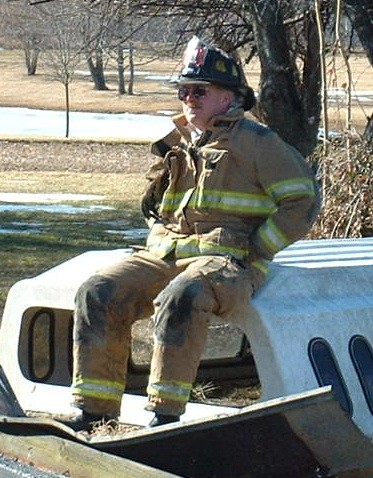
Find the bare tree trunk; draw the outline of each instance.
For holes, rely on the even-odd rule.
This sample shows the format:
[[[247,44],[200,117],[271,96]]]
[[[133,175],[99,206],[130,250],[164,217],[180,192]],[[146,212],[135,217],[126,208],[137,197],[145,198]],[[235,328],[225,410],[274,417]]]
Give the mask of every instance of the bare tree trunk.
[[[131,42],[130,41],[129,48],[129,69],[130,75],[129,79],[128,92],[129,95],[133,95],[134,74],[134,67],[133,50],[133,46]]]
[[[67,82],[64,84],[65,90],[65,100],[66,120],[66,126],[65,137],[67,138],[69,137],[69,133],[70,115],[69,116],[70,110],[70,99],[69,82]]]
[[[262,119],[287,142],[295,147],[305,156],[309,155],[313,150],[316,144],[321,102],[318,92],[320,87],[320,72],[318,52],[318,41],[316,27],[310,27],[309,35],[314,43],[309,45],[309,50],[313,47],[314,53],[311,60],[304,73],[308,75],[304,80],[312,91],[313,97],[301,90],[297,68],[290,56],[287,37],[278,0],[253,0],[247,4],[251,11],[253,18],[255,39],[261,64],[261,74],[259,98],[260,110],[262,114]],[[311,115],[307,108],[312,110]]]
[[[372,153],[373,153],[373,112],[372,114],[369,118],[365,130],[363,134],[363,137],[366,141]]]
[[[35,49],[27,48],[25,50],[25,59],[26,63],[27,73],[28,76],[32,76],[36,74],[37,65],[38,59],[40,53],[40,49],[39,48]]]
[[[106,83],[104,72],[103,60],[101,55],[96,53],[96,65],[92,56],[89,56],[87,59],[88,66],[91,74],[92,79],[94,83],[95,89],[99,91],[103,91],[108,90]]]
[[[336,23],[335,27],[336,33],[336,45],[340,52],[344,63],[347,79],[347,85],[346,89],[347,93],[346,119],[346,130],[349,134],[351,131],[351,100],[352,78],[352,74],[346,51],[342,43],[340,34],[341,24],[342,6],[343,0],[337,0],[336,5]],[[347,152],[349,155],[349,146],[350,136],[348,133],[347,138]]]
[[[29,37],[22,41],[23,49],[25,54],[25,58],[27,71],[28,76],[32,76],[36,74],[37,65],[40,52],[40,41],[37,35],[31,33]]]
[[[321,13],[320,0],[315,0],[315,9],[318,32],[319,42],[319,51],[321,74],[321,88],[322,100],[321,102],[322,106],[323,142],[323,152],[325,156],[328,152],[329,140],[328,141],[329,133],[328,103],[327,84],[326,70],[325,51],[325,37]],[[323,173],[322,178],[326,177]],[[322,195],[325,197],[325,194]]]
[[[299,94],[301,95],[303,107],[303,120],[305,123],[305,130],[307,142],[307,147],[311,153],[316,146],[318,141],[319,126],[322,108],[322,97],[321,93],[322,81],[322,70],[320,54],[321,42],[319,35],[316,18],[316,12],[311,11],[305,19],[305,25],[307,46],[304,63],[301,91]]]
[[[373,5],[372,0],[345,0],[345,9],[355,30],[372,66],[373,66]]]
[[[360,41],[371,64],[373,67],[373,5],[372,0],[345,0],[345,9],[353,26],[357,33]],[[373,151],[373,113],[368,119],[368,121],[363,136],[363,137],[367,142],[371,150]]]
[[[117,68],[118,72],[118,93],[123,96],[126,92],[125,88],[124,69],[124,60],[123,49],[122,45],[119,45],[118,48],[117,62],[118,66]]]

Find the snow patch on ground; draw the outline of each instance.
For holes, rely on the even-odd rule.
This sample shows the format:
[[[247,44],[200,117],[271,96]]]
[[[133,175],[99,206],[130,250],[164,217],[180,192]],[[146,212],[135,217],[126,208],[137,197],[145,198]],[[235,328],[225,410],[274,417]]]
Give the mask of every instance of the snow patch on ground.
[[[168,134],[174,128],[171,118],[161,115],[123,113],[119,114],[92,113],[86,112],[70,112],[70,138],[81,139],[113,139],[154,141]],[[42,137],[64,137],[66,125],[66,111],[58,111],[11,107],[0,107],[0,136]]]
[[[0,193],[0,202],[13,203],[54,203],[64,201],[91,201],[100,200],[104,199],[104,196],[98,195],[77,194],[69,193]]]

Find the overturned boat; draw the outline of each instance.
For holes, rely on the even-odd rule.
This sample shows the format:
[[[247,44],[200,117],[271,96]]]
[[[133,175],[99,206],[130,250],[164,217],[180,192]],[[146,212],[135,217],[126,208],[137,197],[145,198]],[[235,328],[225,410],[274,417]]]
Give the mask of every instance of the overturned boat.
[[[242,317],[237,330],[222,324],[212,324],[209,343],[199,372],[202,379],[217,380],[257,375],[261,386],[261,397],[257,403],[241,408],[189,403],[181,422],[152,429],[145,428],[152,415],[143,410],[146,399],[139,391],[147,378],[147,358],[132,356],[128,392],[123,396],[120,420],[140,428],[121,436],[89,437],[76,433],[54,420],[29,417],[31,412],[65,415],[75,413],[70,406],[72,314],[76,289],[88,277],[130,250],[91,251],[74,258],[36,277],[16,283],[9,292],[0,331],[0,362],[2,372],[0,431],[8,433],[44,433],[62,437],[101,451],[151,466],[161,471],[192,478],[321,477],[373,477],[373,238],[356,239],[299,241],[278,254],[270,268],[268,282],[253,299],[250,317]],[[133,349],[145,349],[146,335],[151,339],[151,330],[143,326],[138,332]]]

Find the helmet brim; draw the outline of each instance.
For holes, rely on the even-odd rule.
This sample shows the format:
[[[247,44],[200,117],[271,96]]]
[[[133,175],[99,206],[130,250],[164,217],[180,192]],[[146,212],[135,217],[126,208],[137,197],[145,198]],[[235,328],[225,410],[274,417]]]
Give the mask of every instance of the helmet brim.
[[[179,78],[177,82],[178,85],[199,84],[206,85],[214,84],[213,83],[212,81],[203,80],[196,78],[190,78],[182,77],[184,78]]]

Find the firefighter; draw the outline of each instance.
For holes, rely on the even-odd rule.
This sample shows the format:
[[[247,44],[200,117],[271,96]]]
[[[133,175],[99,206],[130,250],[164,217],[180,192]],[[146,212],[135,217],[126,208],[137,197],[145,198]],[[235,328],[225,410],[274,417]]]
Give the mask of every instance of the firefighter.
[[[226,322],[235,322],[236,318],[247,315],[250,298],[264,282],[268,265],[275,254],[308,232],[319,209],[318,190],[313,173],[301,155],[268,128],[246,117],[243,112],[251,109],[256,101],[253,91],[245,82],[238,64],[224,52],[209,45],[195,36],[187,45],[178,82],[178,95],[184,112],[174,118],[175,130],[151,146],[157,160],[148,173],[149,187],[143,197],[142,208],[150,228],[145,247],[125,257],[112,267],[102,270],[82,284],[77,293],[74,320],[72,404],[83,411],[71,425],[76,429],[89,429],[96,420],[118,419],[124,390],[131,343],[131,327],[136,320],[153,317],[155,326],[154,347],[147,391],[149,399],[146,409],[155,412],[150,427],[177,421],[184,412],[196,375],[211,320],[219,319]]]

